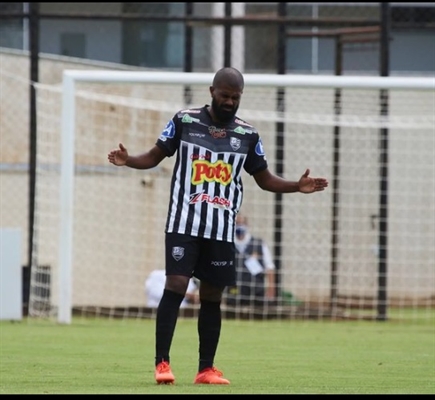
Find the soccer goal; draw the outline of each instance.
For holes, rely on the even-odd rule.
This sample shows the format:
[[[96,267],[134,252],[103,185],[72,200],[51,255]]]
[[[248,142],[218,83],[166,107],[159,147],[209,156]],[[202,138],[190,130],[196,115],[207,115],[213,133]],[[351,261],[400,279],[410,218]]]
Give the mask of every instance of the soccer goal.
[[[242,212],[248,216],[252,234],[263,238],[270,247],[276,270],[276,299],[259,307],[222,304],[226,316],[238,318],[363,318],[382,319],[408,316],[418,309],[429,311],[434,308],[435,210],[435,102],[435,82],[434,78],[246,74],[244,91],[238,115],[259,129],[271,171],[296,181],[308,167],[312,175],[329,178],[330,186],[326,191],[311,195],[293,194],[278,195],[261,191],[249,175],[244,176],[245,191]],[[107,162],[107,153],[122,142],[133,155],[148,150],[155,142],[168,121],[178,110],[210,103],[209,89],[214,74],[206,73],[65,70],[61,86],[37,85],[38,138],[36,207],[29,314],[33,316],[53,316],[61,323],[71,323],[73,314],[140,318],[149,316],[143,283],[153,269],[164,269],[164,230],[174,157],[166,159],[155,169],[144,171],[115,167]]]

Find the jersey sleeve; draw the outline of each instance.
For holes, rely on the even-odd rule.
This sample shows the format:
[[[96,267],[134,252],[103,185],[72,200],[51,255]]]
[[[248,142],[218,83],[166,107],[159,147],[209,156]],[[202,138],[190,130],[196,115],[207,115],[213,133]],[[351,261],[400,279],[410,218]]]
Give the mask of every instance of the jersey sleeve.
[[[179,147],[181,134],[181,122],[176,113],[168,122],[157,140],[156,145],[162,149],[167,155],[169,157],[173,156]]]
[[[264,170],[268,167],[268,165],[261,138],[257,133],[250,147],[244,164],[244,168],[247,173],[251,175]]]

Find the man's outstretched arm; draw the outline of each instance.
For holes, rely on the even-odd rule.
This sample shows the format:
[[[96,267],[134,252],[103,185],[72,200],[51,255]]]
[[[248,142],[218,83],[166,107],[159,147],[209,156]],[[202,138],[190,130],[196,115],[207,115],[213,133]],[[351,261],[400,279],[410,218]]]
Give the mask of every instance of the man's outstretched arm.
[[[328,185],[327,179],[323,178],[313,178],[309,176],[310,171],[308,168],[298,181],[290,181],[280,177],[271,173],[268,168],[253,175],[254,178],[258,186],[263,190],[278,193],[293,193],[297,192],[306,193],[311,193],[324,190]]]

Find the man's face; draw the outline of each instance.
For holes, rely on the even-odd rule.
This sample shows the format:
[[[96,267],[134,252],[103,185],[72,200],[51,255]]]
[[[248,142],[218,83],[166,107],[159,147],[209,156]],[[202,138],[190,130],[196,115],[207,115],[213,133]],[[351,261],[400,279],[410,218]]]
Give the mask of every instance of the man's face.
[[[236,114],[240,103],[242,93],[239,89],[235,89],[230,87],[224,87],[222,88],[212,88],[212,98],[211,107],[213,111],[215,117],[221,122],[225,123],[231,121]]]

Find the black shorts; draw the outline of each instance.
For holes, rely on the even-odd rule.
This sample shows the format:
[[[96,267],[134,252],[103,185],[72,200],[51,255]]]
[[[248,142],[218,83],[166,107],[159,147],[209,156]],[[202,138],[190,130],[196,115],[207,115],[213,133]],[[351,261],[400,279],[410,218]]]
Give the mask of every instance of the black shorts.
[[[167,275],[182,275],[190,277],[193,276],[212,285],[217,287],[234,286],[236,283],[235,258],[235,247],[234,243],[209,239],[174,233],[167,233],[165,237],[165,245],[166,251],[165,258]]]

